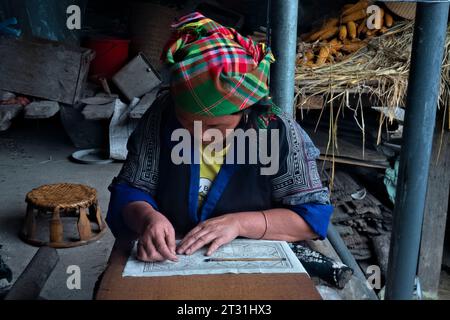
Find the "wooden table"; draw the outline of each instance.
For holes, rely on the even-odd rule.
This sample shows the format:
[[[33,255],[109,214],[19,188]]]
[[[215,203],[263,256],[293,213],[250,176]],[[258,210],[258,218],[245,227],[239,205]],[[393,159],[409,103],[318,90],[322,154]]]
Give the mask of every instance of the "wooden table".
[[[96,300],[317,300],[322,299],[307,274],[300,273],[268,274],[231,274],[209,275],[173,276],[159,277],[122,277],[123,270],[131,250],[130,242],[116,242],[112,251],[107,268],[101,280],[95,296]]]

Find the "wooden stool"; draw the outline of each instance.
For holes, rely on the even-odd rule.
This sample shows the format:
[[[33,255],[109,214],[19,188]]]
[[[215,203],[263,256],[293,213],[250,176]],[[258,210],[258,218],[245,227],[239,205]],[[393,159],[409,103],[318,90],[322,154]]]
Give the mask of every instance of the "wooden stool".
[[[25,221],[23,229],[20,234],[21,238],[26,242],[32,245],[39,246],[48,246],[56,248],[65,248],[78,246],[87,244],[100,238],[106,230],[106,225],[101,215],[101,210],[97,200],[97,193],[95,189],[84,185],[63,183],[59,184],[45,185],[34,189],[26,195],[27,209]]]

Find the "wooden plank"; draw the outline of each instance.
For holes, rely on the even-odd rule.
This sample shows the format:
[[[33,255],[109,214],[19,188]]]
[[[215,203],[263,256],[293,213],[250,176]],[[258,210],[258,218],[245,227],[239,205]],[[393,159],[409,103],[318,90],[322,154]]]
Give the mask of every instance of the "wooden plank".
[[[133,109],[130,113],[130,118],[135,119],[140,119],[152,104],[155,100],[157,96],[157,90],[153,90],[153,91],[144,95],[138,104]]]
[[[426,296],[432,298],[437,298],[444,244],[446,220],[448,209],[449,190],[450,172],[450,132],[444,132],[441,151],[439,161],[436,160],[439,148],[441,136],[440,132],[436,131],[433,140],[433,150],[431,160],[423,224],[418,272],[422,288]],[[441,128],[442,124],[438,124],[436,128]]]
[[[338,138],[338,147],[335,151],[335,158],[341,159],[342,161],[348,159],[348,161],[356,161],[360,163],[367,163],[367,165],[380,166],[384,167],[389,165],[385,155],[371,148],[366,147],[363,155],[363,149],[362,144],[356,144],[342,138]],[[327,146],[329,139],[328,133],[321,130],[315,131],[309,128],[304,128],[316,146],[320,150],[322,157],[332,158],[332,150],[330,146],[327,156]]]
[[[328,156],[320,155],[319,160],[338,163],[350,165],[354,165],[359,166],[373,168],[385,169],[389,167],[387,164],[381,164],[365,161],[352,159],[341,157],[336,156],[335,155],[334,160],[332,156]]]
[[[41,247],[37,252],[23,272],[16,281],[10,291],[5,298],[5,300],[35,300],[38,298],[41,291],[56,265],[59,259],[58,253],[54,248],[46,247]]]
[[[89,105],[85,106],[82,112],[82,113],[87,120],[97,120],[110,119],[113,115],[116,102],[114,100],[113,102],[101,105]]]
[[[88,105],[102,105],[107,104],[112,102],[118,98],[118,95],[111,96],[103,95],[96,95],[98,96],[88,97],[80,100],[80,104],[81,103]]]
[[[157,73],[153,68],[148,60],[143,53],[140,53],[117,73],[112,80],[113,82],[127,98],[130,102],[135,98],[140,98],[145,94],[151,91],[160,85],[161,81]]]
[[[125,243],[116,243],[111,254],[108,266],[102,278],[95,299],[103,300],[193,300],[321,300],[320,296],[307,274],[301,273],[279,274],[235,274],[201,275],[161,277],[122,277],[122,273],[131,249],[130,245]]]
[[[69,47],[56,42],[43,41],[37,40],[30,41],[13,39],[4,37],[0,37],[0,55],[1,59],[0,70],[0,89],[6,90],[22,94],[60,102],[70,104],[74,104],[79,98],[81,94],[83,83],[85,81],[89,64],[93,53],[89,50],[76,47]]]

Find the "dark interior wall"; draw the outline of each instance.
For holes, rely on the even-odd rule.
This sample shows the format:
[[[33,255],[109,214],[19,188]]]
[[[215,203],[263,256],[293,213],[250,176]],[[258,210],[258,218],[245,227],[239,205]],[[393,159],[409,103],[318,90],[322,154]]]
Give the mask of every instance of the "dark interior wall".
[[[306,32],[312,27],[314,23],[320,23],[323,17],[326,17],[337,13],[344,4],[356,2],[356,0],[299,0],[299,10],[298,14],[299,28],[299,32]],[[261,26],[266,26],[266,21],[268,0],[228,0],[224,1],[217,1],[227,7],[241,12],[246,15],[246,20],[245,27],[249,30],[254,30]],[[271,0],[271,6],[276,5],[277,0]]]
[[[100,35],[106,36],[128,38],[129,36],[129,23],[131,7],[131,1],[92,0],[88,0],[88,4],[86,10],[85,19],[82,31],[82,37]]]
[[[127,37],[128,9],[131,1],[87,0],[0,0],[0,21],[15,16],[19,21],[19,26],[25,37],[37,37],[71,43],[79,43],[80,38],[85,35],[98,33]],[[343,4],[352,1],[346,0],[299,0],[299,32],[308,31],[314,23],[318,23],[322,18],[337,12]],[[216,1],[223,6],[237,11],[245,15],[244,32],[249,32],[267,24],[267,12],[268,0],[220,0]],[[83,28],[80,32],[66,29],[67,7],[73,4],[79,5],[82,10],[82,18]],[[164,5],[181,6],[192,6],[201,0],[167,0],[163,1],[153,0],[132,0],[146,2],[159,2]],[[271,0],[272,6],[276,4],[276,0]]]
[[[0,0],[0,21],[13,17],[17,18],[19,22],[18,26],[22,31],[25,38],[35,37],[64,42],[77,44],[79,40],[80,32],[69,30],[66,26],[67,14],[66,12],[69,5],[79,5],[83,13],[88,0]]]
[[[353,3],[357,1],[355,0],[299,0],[299,31],[304,32],[308,31],[316,23],[320,23],[323,18],[338,13],[342,6],[347,3]]]
[[[155,0],[137,0],[122,2],[112,2],[108,0],[89,0],[87,12],[87,24],[92,32],[103,30],[103,33],[119,33],[124,35],[125,31],[124,24],[127,18],[130,2],[136,1],[141,2],[155,2],[163,4],[167,6],[175,6],[183,8],[185,12],[189,8],[193,8],[202,0],[167,0],[163,1]],[[344,3],[353,2],[350,0],[299,0],[299,32],[304,32],[309,30],[314,23],[318,23],[325,17],[337,13]],[[244,33],[256,30],[261,26],[265,27],[267,24],[267,10],[269,0],[218,0],[217,3],[224,7],[238,12],[245,15],[245,22],[242,30]],[[271,0],[271,6],[276,5],[276,0]]]

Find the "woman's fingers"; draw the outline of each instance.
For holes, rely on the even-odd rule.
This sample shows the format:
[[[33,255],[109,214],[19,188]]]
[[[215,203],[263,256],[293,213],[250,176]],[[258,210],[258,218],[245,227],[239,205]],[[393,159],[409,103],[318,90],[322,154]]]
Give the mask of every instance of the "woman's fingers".
[[[213,254],[216,250],[226,243],[222,238],[216,238],[211,244],[208,249],[206,255],[209,256]]]
[[[198,225],[188,232],[180,242],[178,247],[181,248],[185,244],[186,240],[190,239],[191,236],[203,229],[204,224],[200,224]]]
[[[207,226],[202,229],[200,229],[195,233],[190,234],[192,235],[186,235],[184,239],[183,238],[183,243],[179,246],[178,251],[179,254],[183,254],[187,252],[187,248],[188,249],[198,240],[202,238],[206,235],[211,232],[211,229]]]
[[[142,261],[151,262],[160,261],[164,261],[165,259],[156,249],[152,242],[148,240],[140,240],[138,243],[138,254],[137,258]]]
[[[147,252],[141,242],[139,240],[137,247],[137,259],[143,261],[149,261],[149,259],[147,253]]]
[[[174,229],[173,228],[169,228],[166,232],[166,237],[165,237],[167,245],[169,249],[172,254],[176,255],[176,238]]]
[[[168,246],[166,242],[166,238],[165,233],[158,233],[154,239],[154,241],[155,247],[158,253],[162,255],[165,259],[168,259],[172,261],[178,261],[178,260],[177,256],[173,253],[171,251]]]
[[[217,238],[218,235],[216,233],[212,232],[211,232],[197,238],[197,240],[193,242],[191,246],[189,246],[186,250],[186,254],[190,255],[191,254],[192,254],[212,241]]]

